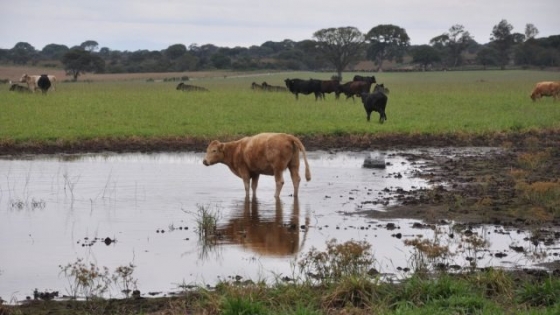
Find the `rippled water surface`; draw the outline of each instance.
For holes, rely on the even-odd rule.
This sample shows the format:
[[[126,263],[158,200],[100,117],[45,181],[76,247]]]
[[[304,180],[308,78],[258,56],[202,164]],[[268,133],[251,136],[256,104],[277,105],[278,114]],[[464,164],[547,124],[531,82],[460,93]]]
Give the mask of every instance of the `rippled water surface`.
[[[235,276],[256,280],[272,280],[284,276],[293,277],[297,271],[297,261],[312,247],[324,250],[326,241],[336,238],[340,243],[349,240],[365,240],[372,244],[377,269],[385,273],[396,273],[411,264],[412,249],[403,245],[403,238],[419,236],[433,238],[434,229],[413,229],[414,221],[393,219],[396,229],[386,229],[389,223],[346,214],[366,209],[385,210],[377,200],[388,197],[399,188],[409,190],[427,186],[426,182],[412,176],[423,161],[411,163],[396,152],[384,152],[386,169],[371,169],[361,167],[369,152],[345,153],[307,152],[313,179],[309,182],[302,181],[299,199],[292,198],[293,190],[289,174],[285,173],[285,184],[279,200],[275,200],[273,177],[261,175],[257,199],[246,200],[242,181],[231,173],[225,165],[206,167],[202,164],[203,153],[59,155],[0,160],[0,297],[7,301],[22,300],[36,288],[40,291],[59,291],[61,295],[70,293],[69,279],[61,274],[61,267],[80,260],[114,271],[117,266],[136,265],[133,275],[142,294],[162,295],[177,290],[182,285],[212,285],[219,281]],[[197,227],[201,209],[206,209],[219,218],[218,238],[210,245],[201,242]],[[524,235],[511,231],[496,232],[488,226],[475,233],[492,234],[491,249],[496,251],[523,242]],[[509,255],[501,264],[514,266],[528,263],[525,255]],[[480,258],[482,263],[491,264],[497,260],[490,254]],[[107,296],[122,296],[118,287],[112,287]]]

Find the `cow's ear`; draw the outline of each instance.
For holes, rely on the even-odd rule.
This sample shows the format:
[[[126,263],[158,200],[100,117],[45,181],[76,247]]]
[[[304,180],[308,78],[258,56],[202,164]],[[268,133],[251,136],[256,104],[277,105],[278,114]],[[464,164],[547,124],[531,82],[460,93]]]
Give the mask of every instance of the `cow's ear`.
[[[221,152],[225,151],[224,150],[225,145],[224,143],[220,143],[218,146],[218,150]]]

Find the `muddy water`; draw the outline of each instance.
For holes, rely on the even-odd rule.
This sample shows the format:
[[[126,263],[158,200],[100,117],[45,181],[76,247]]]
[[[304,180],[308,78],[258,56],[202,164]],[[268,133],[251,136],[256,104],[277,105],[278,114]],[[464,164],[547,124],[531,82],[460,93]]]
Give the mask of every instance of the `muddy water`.
[[[417,237],[434,238],[434,228],[418,228],[420,223],[408,220],[378,221],[347,215],[366,209],[382,210],[393,202],[392,195],[398,191],[426,187],[426,182],[414,176],[423,161],[410,162],[396,152],[385,152],[375,159],[384,159],[387,164],[385,169],[362,168],[365,159],[372,154],[367,152],[330,154],[325,152],[310,152],[308,156],[312,175],[312,182],[301,182],[299,199],[291,197],[293,191],[289,174],[285,173],[286,182],[279,200],[275,200],[273,177],[264,176],[260,179],[257,198],[245,200],[243,183],[223,165],[203,167],[201,153],[151,154],[109,154],[54,156],[36,156],[14,159],[0,159],[0,297],[9,302],[23,299],[37,289],[41,291],[59,291],[61,295],[71,294],[71,285],[61,272],[61,267],[80,260],[114,271],[118,266],[135,265],[134,276],[143,295],[166,295],[185,285],[209,285],[238,276],[244,279],[273,281],[280,277],[298,277],[297,261],[311,248],[325,249],[325,242],[334,238],[341,242],[349,240],[365,240],[372,244],[377,270],[398,276],[410,267],[414,251],[402,243],[404,239]],[[506,249],[512,244],[528,247],[523,232],[504,231],[499,227],[482,227],[473,231],[485,238],[491,238],[490,247],[484,252],[474,254],[481,265],[525,266],[532,263],[526,255],[513,253],[497,259],[493,253]],[[219,218],[218,236],[210,242],[201,242],[196,226],[202,208]],[[454,238],[447,238],[457,254],[451,263],[466,266],[468,255]],[[122,297],[121,288],[114,285],[105,296]],[[440,235],[454,235],[449,224],[439,227]]]

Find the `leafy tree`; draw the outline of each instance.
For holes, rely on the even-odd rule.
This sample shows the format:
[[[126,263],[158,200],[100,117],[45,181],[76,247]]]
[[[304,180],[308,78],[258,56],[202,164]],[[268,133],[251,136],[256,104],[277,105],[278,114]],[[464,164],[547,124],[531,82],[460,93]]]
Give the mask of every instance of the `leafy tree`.
[[[363,55],[364,45],[364,36],[356,27],[340,27],[338,28],[334,28],[322,29],[314,33],[313,37],[317,40],[317,44],[325,60],[326,60],[334,66],[339,78],[342,78],[342,72],[350,64],[358,62]]]
[[[72,75],[74,81],[77,81],[79,75],[88,72],[104,72],[104,62],[102,58],[87,51],[80,49],[72,49],[62,56],[62,62],[67,75]]]
[[[430,44],[432,44],[437,47],[439,47],[447,54],[448,58],[448,66],[454,67],[458,66],[461,62],[461,55],[468,47],[473,40],[469,32],[465,30],[463,25],[456,24],[452,26],[449,30],[449,32],[433,38],[430,40]]]
[[[560,51],[556,49],[548,48],[546,49],[542,49],[535,57],[535,64],[542,67],[559,67],[560,65]]]
[[[34,47],[28,43],[24,42],[18,42],[10,51],[10,58],[13,63],[18,64],[25,64],[31,60],[36,56],[36,51]]]
[[[476,59],[479,64],[483,65],[483,66],[485,70],[487,66],[494,65],[498,65],[499,61],[498,62],[499,56],[498,51],[495,49],[491,47],[483,47],[477,54]]]
[[[187,49],[185,45],[181,44],[175,44],[170,46],[166,49],[164,53],[169,59],[173,60],[178,58],[184,55],[187,51]]]
[[[516,65],[522,65],[526,66],[535,64],[535,58],[537,54],[541,52],[543,48],[537,45],[535,39],[530,39],[522,44],[517,46],[514,51],[514,60]]]
[[[301,55],[300,61],[304,64],[307,69],[321,69],[327,67],[329,63],[325,58],[324,54],[321,50],[321,46],[314,40],[304,40],[296,43],[295,49],[302,52],[302,57]]]
[[[490,39],[492,42],[492,44],[496,50],[498,55],[498,60],[501,70],[505,69],[505,67],[509,62],[509,56],[510,50],[514,43],[514,39],[511,32],[513,30],[513,26],[507,22],[507,20],[503,19],[498,24],[494,26]]]
[[[220,52],[213,55],[212,54],[211,60],[214,66],[218,69],[225,69],[231,66],[231,58],[224,53]]]
[[[379,25],[373,28],[366,34],[365,38],[369,45],[367,49],[367,57],[374,62],[378,67],[377,71],[381,71],[383,60],[402,62],[403,56],[410,44],[410,40],[405,29],[397,26],[388,24],[389,25]]]
[[[48,44],[41,50],[42,57],[49,59],[53,59],[60,60],[61,58],[69,49],[68,47],[64,45],[52,44]]]
[[[427,45],[420,45],[411,49],[411,54],[413,58],[413,62],[421,64],[424,70],[426,70],[427,66],[436,62],[440,62],[441,58],[438,52],[434,47]]]
[[[99,44],[96,41],[92,40],[88,40],[81,43],[79,47],[84,50],[89,52],[93,52],[96,50],[97,50]]]

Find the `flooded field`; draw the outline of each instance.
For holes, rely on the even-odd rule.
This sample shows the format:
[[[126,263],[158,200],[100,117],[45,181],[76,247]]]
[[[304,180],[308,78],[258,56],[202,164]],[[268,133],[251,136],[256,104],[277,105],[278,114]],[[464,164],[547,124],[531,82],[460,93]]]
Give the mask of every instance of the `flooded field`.
[[[316,151],[307,153],[313,179],[309,182],[302,181],[299,199],[293,199],[290,175],[285,173],[286,183],[278,200],[274,198],[273,176],[261,176],[257,198],[246,200],[242,181],[222,165],[206,167],[202,164],[203,153],[111,154],[37,156],[14,159],[0,159],[0,297],[11,303],[33,295],[33,290],[71,294],[73,284],[62,271],[63,267],[80,261],[113,271],[118,267],[133,264],[136,286],[145,297],[171,294],[191,285],[213,285],[221,280],[242,279],[274,281],[300,277],[297,262],[310,248],[325,249],[327,241],[363,240],[371,243],[378,271],[392,277],[404,277],[416,262],[414,246],[405,246],[406,239],[440,240],[450,247],[450,255],[432,262],[461,269],[471,265],[486,266],[524,267],[558,258],[559,251],[553,236],[546,254],[536,245],[528,231],[510,230],[500,226],[459,226],[447,221],[434,226],[408,219],[383,221],[356,215],[368,210],[386,211],[400,193],[428,187],[429,183],[415,175],[425,171],[423,160],[408,160],[406,152],[347,152],[331,153]],[[197,223],[202,208],[218,217],[218,235],[213,243],[203,242],[199,236]],[[386,163],[385,169],[362,167],[371,156]],[[465,246],[465,238],[474,236],[487,242],[485,247]],[[122,287],[112,286],[105,296],[122,297]]]

